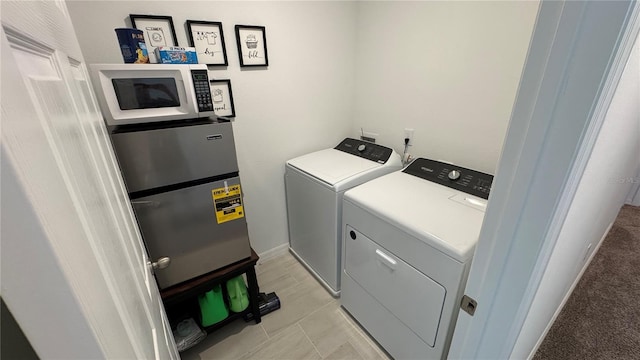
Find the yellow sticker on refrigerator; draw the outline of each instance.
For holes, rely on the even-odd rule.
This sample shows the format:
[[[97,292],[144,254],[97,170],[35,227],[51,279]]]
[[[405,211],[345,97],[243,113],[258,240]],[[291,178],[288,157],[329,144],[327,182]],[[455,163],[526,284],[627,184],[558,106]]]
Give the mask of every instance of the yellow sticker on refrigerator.
[[[242,202],[241,188],[239,184],[228,186],[225,181],[225,187],[212,190],[212,194],[215,208],[217,223],[220,224],[233,220],[239,219],[244,217],[244,212]]]

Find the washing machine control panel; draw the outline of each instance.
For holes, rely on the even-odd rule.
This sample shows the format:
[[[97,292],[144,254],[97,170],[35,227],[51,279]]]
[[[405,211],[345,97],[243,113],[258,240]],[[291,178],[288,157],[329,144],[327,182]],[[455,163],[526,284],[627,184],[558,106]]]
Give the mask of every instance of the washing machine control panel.
[[[382,164],[386,163],[390,157],[393,150],[383,146],[368,142],[351,138],[345,138],[340,144],[335,147],[335,149]]]
[[[488,198],[493,179],[492,175],[437,161],[421,158],[417,158],[402,172],[404,172],[463,192],[486,199]]]

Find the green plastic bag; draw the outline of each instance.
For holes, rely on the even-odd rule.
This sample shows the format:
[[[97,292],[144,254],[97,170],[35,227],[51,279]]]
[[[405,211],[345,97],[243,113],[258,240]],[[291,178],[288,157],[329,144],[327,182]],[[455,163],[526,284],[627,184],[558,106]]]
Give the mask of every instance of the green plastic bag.
[[[229,298],[230,310],[237,313],[245,310],[249,306],[249,301],[247,293],[247,289],[242,276],[238,276],[233,278],[226,283]]]
[[[216,285],[213,289],[198,297],[202,317],[201,318],[201,322],[204,327],[212,325],[223,320],[228,317],[229,313],[224,302],[221,285]]]

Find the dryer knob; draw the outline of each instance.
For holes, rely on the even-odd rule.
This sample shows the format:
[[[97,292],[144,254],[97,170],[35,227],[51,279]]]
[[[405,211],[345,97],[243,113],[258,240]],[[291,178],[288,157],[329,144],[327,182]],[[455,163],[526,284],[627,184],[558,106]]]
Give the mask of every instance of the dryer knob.
[[[364,144],[362,144],[358,146],[357,150],[360,152],[364,151],[366,149],[366,145]]]
[[[450,180],[454,180],[454,181],[460,178],[461,175],[459,171],[455,170],[451,170],[453,171],[449,172],[448,177]]]

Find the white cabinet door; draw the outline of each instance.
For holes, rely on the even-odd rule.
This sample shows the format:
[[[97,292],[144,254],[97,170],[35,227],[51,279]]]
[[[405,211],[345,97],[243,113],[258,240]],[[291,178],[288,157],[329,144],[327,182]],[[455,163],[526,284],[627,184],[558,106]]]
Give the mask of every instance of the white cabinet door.
[[[86,67],[64,1],[2,1],[2,148],[4,164],[26,198],[33,217],[24,219],[40,229],[51,251],[51,264],[42,261],[32,267],[38,270],[38,282],[59,271],[63,277],[51,277],[53,291],[66,288],[70,290],[85,328],[71,321],[65,324],[51,324],[58,339],[68,339],[58,347],[83,348],[74,337],[73,331],[88,331],[98,345],[93,349],[107,358],[165,359],[178,357],[171,333],[143,243],[133,215],[101,115],[88,79]],[[33,285],[29,281],[17,281],[22,276],[27,280],[33,274],[9,272],[14,264],[10,260],[5,268],[3,252],[3,297],[41,358],[54,357],[55,347],[47,347],[45,339],[41,344],[36,329],[29,320],[25,307],[43,308],[42,299],[36,296],[26,298],[19,293]],[[28,261],[29,249],[24,243],[34,240],[8,232],[6,239],[3,232],[2,246],[9,254],[22,248],[24,261]],[[3,202],[3,220],[18,220],[5,212],[12,204]],[[53,301],[49,304],[51,313],[59,310]]]

